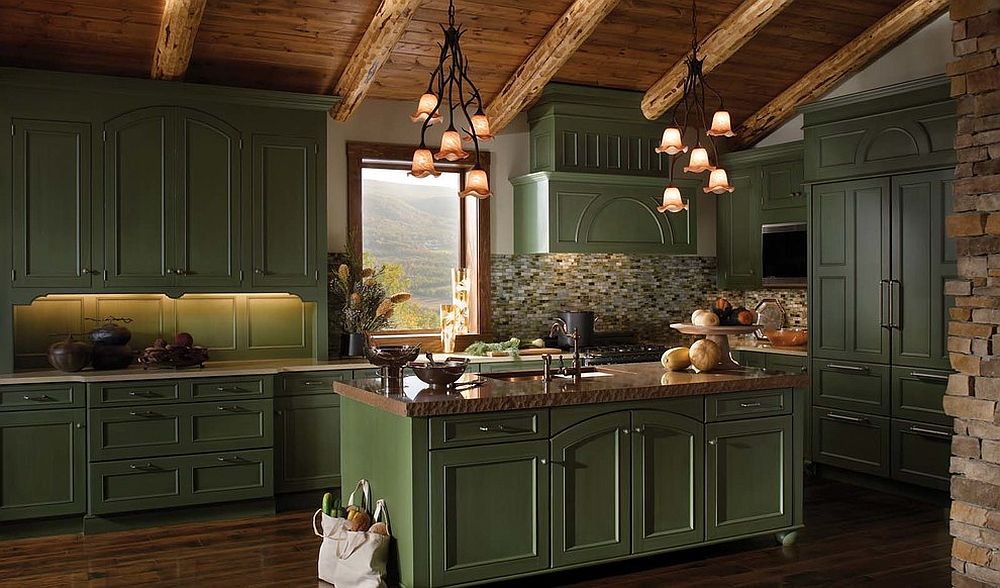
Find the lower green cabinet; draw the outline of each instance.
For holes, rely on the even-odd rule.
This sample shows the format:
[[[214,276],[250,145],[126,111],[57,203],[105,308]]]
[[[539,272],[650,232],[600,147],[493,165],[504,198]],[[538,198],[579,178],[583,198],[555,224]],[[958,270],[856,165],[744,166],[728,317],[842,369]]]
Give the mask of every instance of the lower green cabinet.
[[[792,416],[783,416],[706,424],[708,450],[706,458],[707,478],[707,515],[706,538],[710,540],[737,536],[790,526],[793,522],[794,470]]]
[[[276,458],[275,491],[282,493],[335,488],[341,486],[340,467],[340,400],[337,394],[328,393],[276,398],[275,403],[275,416],[274,427]]]
[[[548,441],[530,441],[431,451],[429,494],[430,498],[431,582],[434,586],[479,582],[494,578],[542,570],[549,567],[549,490]]]
[[[892,477],[898,480],[947,491],[950,486],[950,466],[952,430],[951,426],[932,425],[916,422],[892,419]]]
[[[813,453],[813,460],[818,463],[841,467],[864,473],[888,477],[890,473],[890,419],[882,417],[836,409],[814,406],[812,415]]]
[[[11,412],[0,412],[0,521],[80,514],[86,512],[86,415],[84,409],[59,409],[55,410],[30,410]]]

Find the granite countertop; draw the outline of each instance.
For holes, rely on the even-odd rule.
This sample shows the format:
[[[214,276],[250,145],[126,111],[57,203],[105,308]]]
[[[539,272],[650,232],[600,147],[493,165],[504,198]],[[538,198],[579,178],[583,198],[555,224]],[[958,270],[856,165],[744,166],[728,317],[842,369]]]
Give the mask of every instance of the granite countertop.
[[[515,410],[622,401],[646,400],[781,388],[800,388],[808,386],[809,376],[797,373],[793,374],[749,368],[727,371],[696,373],[692,371],[668,372],[658,363],[600,366],[597,371],[611,375],[585,378],[578,386],[570,380],[511,382],[486,378],[482,385],[452,393],[433,390],[414,376],[405,378],[402,393],[386,395],[379,380],[358,380],[335,383],[334,390],[340,395],[403,417],[427,417],[468,413]],[[475,381],[476,375],[466,374],[461,381]]]
[[[762,341],[752,337],[742,337],[730,336],[729,341],[731,350],[736,351],[752,351],[804,357],[808,356],[808,346],[787,347],[778,346],[766,341]]]
[[[174,370],[168,369],[157,369],[145,370],[137,366],[119,370],[98,371],[89,369],[79,372],[68,373],[52,369],[15,372],[0,375],[0,386],[70,382],[77,383],[88,383],[209,377],[228,377],[274,375],[285,373],[329,371],[375,368],[365,359],[351,358],[327,360],[301,359],[260,360],[252,361],[210,361],[205,363],[205,367]],[[517,359],[509,357],[488,357],[460,354],[436,354],[440,356],[468,358],[473,364],[504,363],[514,361],[541,362],[541,356],[521,356]]]

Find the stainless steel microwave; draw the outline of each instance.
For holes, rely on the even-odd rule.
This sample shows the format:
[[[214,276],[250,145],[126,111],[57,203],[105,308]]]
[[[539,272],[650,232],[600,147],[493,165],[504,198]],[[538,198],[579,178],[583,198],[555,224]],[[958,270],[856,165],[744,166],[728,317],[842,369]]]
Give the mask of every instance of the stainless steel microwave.
[[[780,223],[776,224],[764,224],[761,229],[762,285],[774,287],[806,287],[808,259],[807,252],[807,228],[805,223]]]

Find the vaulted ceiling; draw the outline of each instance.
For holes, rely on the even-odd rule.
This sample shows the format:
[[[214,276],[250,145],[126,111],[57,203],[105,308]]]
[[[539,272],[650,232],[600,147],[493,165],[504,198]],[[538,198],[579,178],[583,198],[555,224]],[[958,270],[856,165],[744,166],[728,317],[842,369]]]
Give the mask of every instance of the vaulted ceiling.
[[[171,2],[204,2],[203,15],[195,31],[185,81],[324,94],[332,92],[381,4],[378,0],[167,0]],[[9,65],[149,78],[165,5],[164,0],[0,0],[0,65]],[[913,0],[795,0],[790,2],[728,59],[709,74],[709,82],[723,94],[737,126],[900,5],[920,3]],[[552,81],[646,91],[690,49],[690,0],[620,0],[555,74]],[[471,74],[490,103],[574,0],[456,0],[457,20],[468,29],[462,43],[471,64]],[[447,21],[447,0],[417,0],[418,7],[368,88],[367,97],[414,100],[426,87],[428,72],[436,63],[442,23]],[[741,5],[741,0],[713,0],[699,2],[699,31],[703,38]],[[939,14],[946,3],[937,2],[933,10]]]

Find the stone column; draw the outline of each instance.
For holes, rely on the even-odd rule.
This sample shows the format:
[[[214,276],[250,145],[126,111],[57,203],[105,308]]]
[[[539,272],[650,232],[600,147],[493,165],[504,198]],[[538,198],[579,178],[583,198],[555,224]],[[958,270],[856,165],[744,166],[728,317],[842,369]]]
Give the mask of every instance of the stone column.
[[[1000,385],[1000,193],[1000,28],[1000,0],[952,0],[949,13],[954,24],[953,45],[956,60],[948,65],[952,94],[957,99],[958,121],[955,143],[957,162],[954,187],[954,214],[947,219],[947,233],[957,241],[959,278],[946,283],[946,293],[955,297],[955,307],[949,309],[948,345],[952,367],[960,373],[950,377],[944,404],[945,411],[955,418],[955,434],[952,441],[951,484],[952,585],[956,587],[1000,586]]]

